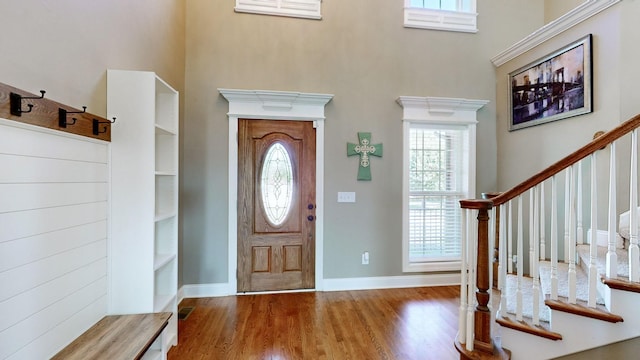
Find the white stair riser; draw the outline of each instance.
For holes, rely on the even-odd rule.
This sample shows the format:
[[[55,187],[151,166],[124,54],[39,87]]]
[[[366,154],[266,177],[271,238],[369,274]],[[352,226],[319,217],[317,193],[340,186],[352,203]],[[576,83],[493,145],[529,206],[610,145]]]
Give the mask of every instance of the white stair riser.
[[[552,310],[551,317],[552,331],[559,333],[563,336],[562,340],[554,341],[522,332],[498,326],[501,337],[501,346],[511,351],[513,359],[533,360],[553,358],[602,346],[640,336],[640,311],[637,311],[637,305],[640,300],[640,294],[621,290],[613,290],[606,287],[603,297],[612,304],[610,311],[623,317],[625,322],[612,323],[559,311]]]

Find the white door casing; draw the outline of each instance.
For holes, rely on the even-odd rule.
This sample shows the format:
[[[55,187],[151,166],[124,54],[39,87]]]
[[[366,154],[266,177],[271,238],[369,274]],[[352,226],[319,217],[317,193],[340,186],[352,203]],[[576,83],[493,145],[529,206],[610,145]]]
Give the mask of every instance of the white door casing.
[[[316,129],[316,209],[315,290],[323,290],[323,267],[324,181],[324,125],[325,117],[324,113],[325,105],[333,98],[333,94],[321,94],[277,91],[221,89],[217,89],[229,102],[228,118],[229,122],[228,144],[229,148],[228,177],[228,272],[227,294],[237,294],[237,242],[238,158],[238,120],[242,118],[251,119],[313,121]]]

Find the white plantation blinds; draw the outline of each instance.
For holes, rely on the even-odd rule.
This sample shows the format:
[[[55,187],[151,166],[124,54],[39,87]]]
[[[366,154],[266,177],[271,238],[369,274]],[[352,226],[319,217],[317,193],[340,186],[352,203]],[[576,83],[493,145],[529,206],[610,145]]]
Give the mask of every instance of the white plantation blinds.
[[[321,19],[321,0],[236,0],[235,12],[240,12],[283,16],[316,19]]]
[[[419,7],[431,9],[435,9],[453,11],[464,11],[468,12],[471,11],[471,0],[410,0],[410,6],[415,7]]]
[[[477,26],[476,0],[404,0],[404,27],[439,30],[474,33],[478,31]]]
[[[464,190],[465,162],[464,157],[465,127],[437,127],[413,124],[410,130],[409,152],[409,262],[442,261],[460,260],[460,218],[459,201],[467,196]]]

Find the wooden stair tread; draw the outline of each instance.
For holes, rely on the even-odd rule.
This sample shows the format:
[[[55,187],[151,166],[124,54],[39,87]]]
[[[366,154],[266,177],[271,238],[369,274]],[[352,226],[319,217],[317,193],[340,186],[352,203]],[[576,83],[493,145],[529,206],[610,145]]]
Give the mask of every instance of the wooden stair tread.
[[[556,300],[549,299],[545,300],[545,304],[554,310],[565,312],[577,315],[596,319],[613,323],[622,322],[625,320],[620,316],[609,312],[603,306],[599,305],[595,308],[588,307],[584,302],[580,301],[576,304],[572,304],[565,300],[561,299]]]
[[[605,276],[601,276],[601,282],[613,289],[633,292],[640,293],[640,283],[630,281],[619,277],[615,278],[609,278]]]
[[[530,323],[529,324],[530,318],[523,318],[523,321],[519,321],[514,319],[509,316],[500,316],[496,318],[496,322],[502,326],[527,333],[545,338],[556,341],[558,340],[562,340],[562,335],[556,332],[551,331],[548,323],[541,322],[541,325],[534,325]]]

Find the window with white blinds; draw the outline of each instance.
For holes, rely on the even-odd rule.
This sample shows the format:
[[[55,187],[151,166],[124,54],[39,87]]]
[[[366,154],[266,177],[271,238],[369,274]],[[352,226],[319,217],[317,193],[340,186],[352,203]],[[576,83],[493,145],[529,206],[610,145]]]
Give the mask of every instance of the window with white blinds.
[[[239,12],[271,15],[315,19],[321,19],[321,0],[236,0],[235,12]]]
[[[410,0],[410,5],[413,7],[442,10],[454,11],[471,12],[471,0]]]
[[[464,187],[465,145],[464,147],[465,127],[446,127],[418,124],[410,127],[409,142],[409,261],[413,263],[433,261],[460,261],[460,237],[461,221],[459,201],[467,197]]]
[[[404,27],[452,31],[477,33],[477,23],[476,0],[404,0]]]
[[[461,215],[460,200],[475,198],[475,179],[476,159],[475,155],[477,111],[485,105],[488,101],[455,98],[420,97],[402,96],[396,100],[403,108],[403,204],[402,259],[404,272],[432,272],[461,270]]]

